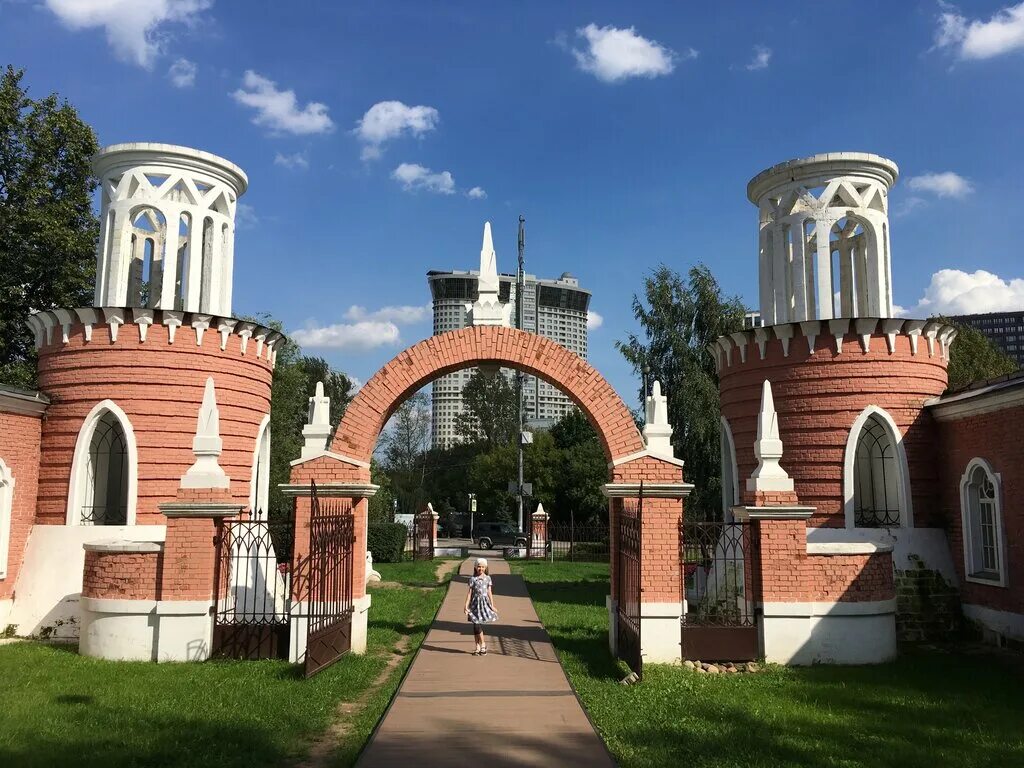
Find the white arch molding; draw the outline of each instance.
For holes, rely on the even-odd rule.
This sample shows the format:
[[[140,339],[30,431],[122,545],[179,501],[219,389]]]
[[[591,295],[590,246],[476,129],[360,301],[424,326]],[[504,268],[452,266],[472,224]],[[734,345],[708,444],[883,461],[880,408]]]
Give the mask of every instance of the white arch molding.
[[[138,455],[136,440],[131,422],[123,410],[113,401],[108,399],[96,404],[85,418],[77,438],[70,477],[66,518],[66,525],[81,525],[81,507],[87,479],[85,475],[88,465],[88,457],[93,434],[100,419],[107,413],[112,414],[119,422],[125,437],[128,465],[127,502],[126,509],[126,525],[136,525],[137,483]]]
[[[258,511],[262,513],[261,519],[266,519],[268,513],[269,493],[270,450],[271,441],[270,415],[268,414],[262,420],[257,431],[250,478],[249,506],[254,520]]]
[[[10,539],[12,524],[13,497],[15,481],[12,473],[1,457],[0,460],[0,579],[7,578]]]
[[[741,500],[739,489],[738,470],[734,440],[730,424],[725,417],[720,416],[721,428],[720,450],[721,462],[723,520],[730,523],[733,519],[731,507],[726,498],[726,484],[728,479],[734,504],[739,504]]]
[[[902,433],[893,418],[884,409],[871,404],[859,414],[850,430],[844,456],[843,484],[845,528],[850,529],[855,528],[855,466],[857,442],[862,429],[869,418],[874,415],[880,420],[889,432],[895,446],[899,478],[897,487],[900,510],[900,528],[913,528],[913,512],[909,470]]]
[[[1007,558],[1003,517],[1003,498],[1001,484],[1001,475],[997,473],[985,458],[975,457],[970,460],[960,480],[960,491],[964,577],[968,581],[989,586],[1006,587]],[[971,476],[978,467],[984,471],[993,484],[995,504],[995,544],[998,561],[998,579],[988,579],[972,575],[972,564],[971,553],[973,546],[973,539],[970,523],[970,502],[968,495]]]

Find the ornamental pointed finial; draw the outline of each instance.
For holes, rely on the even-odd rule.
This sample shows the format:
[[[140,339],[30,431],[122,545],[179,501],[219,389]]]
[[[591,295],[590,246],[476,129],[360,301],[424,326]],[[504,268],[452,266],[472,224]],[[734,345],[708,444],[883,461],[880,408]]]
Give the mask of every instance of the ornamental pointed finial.
[[[645,400],[645,424],[642,433],[648,450],[652,455],[670,458],[675,458],[671,442],[672,428],[668,421],[667,404],[667,397],[662,394],[660,382],[655,380],[652,387],[652,392]]]
[[[490,222],[485,222],[483,236],[480,259],[479,294],[498,294],[499,285],[496,262],[496,253],[493,245]]]
[[[213,377],[208,377],[205,384],[203,400],[198,413],[196,434],[193,439],[193,452],[196,457],[195,463],[191,465],[181,479],[180,487],[197,489],[206,488],[229,488],[230,480],[218,463],[218,458],[222,451],[222,441],[219,434],[219,411],[217,407]]]
[[[772,390],[769,380],[764,380],[762,387],[762,396],[757,425],[757,438],[753,449],[759,463],[746,483],[747,490],[753,492],[792,492],[794,488],[793,481],[779,464],[783,454],[783,444],[780,437],[778,415],[775,409]]]
[[[511,303],[502,304],[499,298],[500,283],[497,270],[496,257],[492,239],[490,223],[485,221],[480,259],[480,268],[477,280],[478,286],[478,296],[476,301],[467,307],[470,311],[470,324],[474,326],[510,326]]]
[[[330,398],[325,396],[323,382],[317,382],[314,396],[309,398],[308,411],[308,421],[302,431],[304,442],[301,453],[300,458],[304,460],[321,455],[328,447],[327,443],[331,436],[330,417]]]

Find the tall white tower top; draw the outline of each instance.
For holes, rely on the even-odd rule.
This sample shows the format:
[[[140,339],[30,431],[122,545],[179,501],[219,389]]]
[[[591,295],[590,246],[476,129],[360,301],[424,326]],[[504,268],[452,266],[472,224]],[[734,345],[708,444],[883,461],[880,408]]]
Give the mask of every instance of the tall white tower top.
[[[141,307],[198,312],[230,317],[231,311],[235,217],[239,197],[246,191],[248,180],[241,168],[218,156],[190,148],[158,143],[132,143],[109,146],[92,157],[93,168],[101,183],[101,230],[97,258],[95,306],[120,307]]]
[[[760,309],[764,325],[837,318],[891,317],[893,312],[890,243],[887,194],[899,175],[895,162],[874,154],[842,152],[817,155],[781,163],[758,174],[748,183],[747,195],[760,211],[759,240]]]

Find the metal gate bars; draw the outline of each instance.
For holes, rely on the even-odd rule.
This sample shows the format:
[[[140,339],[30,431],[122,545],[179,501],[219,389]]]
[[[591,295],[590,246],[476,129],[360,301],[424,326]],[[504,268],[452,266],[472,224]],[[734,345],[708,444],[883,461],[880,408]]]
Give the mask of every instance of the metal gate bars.
[[[745,522],[711,522],[683,521],[680,526],[680,540],[683,588],[687,608],[681,623],[682,658],[693,660],[744,661],[757,659],[758,654],[758,634],[755,608],[760,590],[759,544],[756,525]]]
[[[223,521],[216,539],[215,587],[216,605],[214,616],[212,655],[247,660],[270,658],[287,659],[289,651],[289,625],[291,616],[290,571],[294,522],[291,518],[282,520]]]
[[[319,500],[314,484],[311,489],[311,506],[309,552],[308,624],[305,663],[305,677],[310,677],[337,660],[351,648],[353,607],[354,519],[350,501],[346,499],[333,499]]]
[[[414,516],[413,523],[413,560],[434,560],[435,524],[434,517],[426,511]]]
[[[642,679],[641,619],[642,510],[643,506],[643,486],[641,482],[638,499],[623,499],[621,510],[617,517],[617,566],[616,570],[617,590],[617,655]]]

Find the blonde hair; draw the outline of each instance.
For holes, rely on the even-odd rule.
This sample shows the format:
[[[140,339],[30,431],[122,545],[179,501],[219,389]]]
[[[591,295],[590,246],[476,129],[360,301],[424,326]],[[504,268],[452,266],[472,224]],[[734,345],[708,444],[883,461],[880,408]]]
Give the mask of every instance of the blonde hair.
[[[477,566],[482,566],[484,570],[484,574],[489,575],[489,566],[487,560],[484,558],[477,558],[474,565],[474,571]]]

